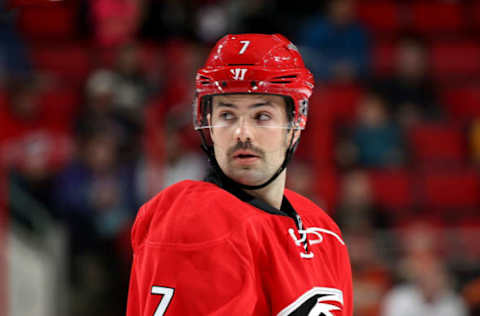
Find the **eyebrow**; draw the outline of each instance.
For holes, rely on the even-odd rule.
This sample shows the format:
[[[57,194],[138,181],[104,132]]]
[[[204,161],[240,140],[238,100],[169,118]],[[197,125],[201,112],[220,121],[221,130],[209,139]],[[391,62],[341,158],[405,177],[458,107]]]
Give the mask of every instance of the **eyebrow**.
[[[269,106],[273,107],[272,103],[270,101],[266,101],[264,102],[256,103],[249,106],[249,108],[255,108],[263,106]],[[222,102],[222,101],[218,103],[217,106],[222,107],[234,108],[238,108],[237,105],[230,103]]]

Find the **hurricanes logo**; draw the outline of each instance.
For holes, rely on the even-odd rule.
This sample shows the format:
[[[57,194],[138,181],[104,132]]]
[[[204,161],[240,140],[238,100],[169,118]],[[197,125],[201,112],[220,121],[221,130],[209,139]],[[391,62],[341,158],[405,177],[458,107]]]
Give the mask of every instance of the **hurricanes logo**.
[[[317,300],[317,304],[314,305],[314,306],[309,313],[308,316],[322,316],[320,315],[329,316],[334,316],[331,311],[340,310],[341,310],[341,308],[335,305],[327,303],[331,300],[334,301],[338,301],[333,297],[332,299],[331,295],[326,295],[328,296],[319,297]]]
[[[302,295],[295,301],[278,313],[277,316],[298,316],[302,315],[313,316],[333,316],[340,315],[334,312],[336,311],[341,311],[343,306],[343,292],[335,288],[315,287]]]

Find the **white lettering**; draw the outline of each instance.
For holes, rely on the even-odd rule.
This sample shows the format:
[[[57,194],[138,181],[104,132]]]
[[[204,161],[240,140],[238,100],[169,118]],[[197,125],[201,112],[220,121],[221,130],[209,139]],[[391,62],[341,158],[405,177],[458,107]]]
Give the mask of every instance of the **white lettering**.
[[[248,69],[242,68],[235,68],[230,70],[233,76],[233,79],[236,80],[244,80],[245,75]]]
[[[243,45],[240,51],[239,50],[239,54],[243,54],[246,50],[250,43],[250,41],[241,41],[239,42],[243,44]]]

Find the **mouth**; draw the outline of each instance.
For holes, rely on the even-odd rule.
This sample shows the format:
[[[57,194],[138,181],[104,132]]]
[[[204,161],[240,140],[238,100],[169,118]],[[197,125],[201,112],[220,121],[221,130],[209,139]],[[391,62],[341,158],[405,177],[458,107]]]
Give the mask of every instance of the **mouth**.
[[[240,162],[247,163],[253,162],[259,159],[260,157],[260,156],[252,152],[248,151],[238,151],[233,154],[233,159]]]

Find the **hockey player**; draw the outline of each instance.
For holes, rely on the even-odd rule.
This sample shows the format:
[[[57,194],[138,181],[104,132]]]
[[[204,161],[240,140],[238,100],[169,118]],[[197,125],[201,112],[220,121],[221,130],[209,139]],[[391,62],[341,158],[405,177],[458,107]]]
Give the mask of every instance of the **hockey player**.
[[[338,227],[326,213],[309,200],[285,188],[286,167],[298,143],[301,131],[306,125],[308,100],[313,90],[313,78],[294,45],[282,35],[240,34],[224,36],[214,47],[204,67],[198,71],[196,78],[196,98],[194,102],[194,125],[201,135],[204,149],[212,166],[212,172],[206,181],[182,181],[162,191],[139,210],[132,232],[132,242],[134,254],[127,309],[127,316],[246,315],[267,315],[352,316],[352,285],[350,264],[346,246]]]

